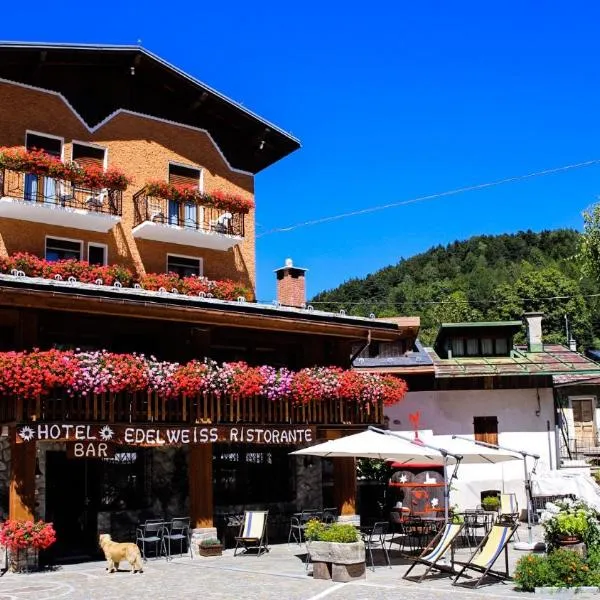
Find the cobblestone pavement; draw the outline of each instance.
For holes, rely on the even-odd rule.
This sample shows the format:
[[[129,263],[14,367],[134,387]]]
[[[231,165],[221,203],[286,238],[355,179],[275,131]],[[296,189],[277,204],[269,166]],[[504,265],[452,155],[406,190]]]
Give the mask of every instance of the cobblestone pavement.
[[[404,600],[451,599],[461,600],[500,599],[538,600],[541,596],[517,592],[511,584],[497,584],[475,591],[451,586],[448,578],[418,584],[402,580],[408,562],[396,553],[392,553],[392,568],[386,567],[378,556],[375,571],[368,569],[366,580],[345,584],[313,579],[310,568],[306,571],[302,545],[273,545],[270,553],[259,558],[249,555],[234,557],[232,550],[227,550],[222,557],[200,558],[177,558],[168,563],[163,559],[146,563],[144,573],[133,575],[126,571],[108,575],[103,561],[65,566],[53,571],[20,575],[8,573],[0,579],[0,600],[103,600],[135,600],[139,599],[180,600],[194,599],[213,600],[233,599],[286,600]],[[513,565],[521,554],[511,549],[509,562]],[[577,598],[592,598],[587,594],[578,594]],[[461,550],[459,560],[469,553]]]

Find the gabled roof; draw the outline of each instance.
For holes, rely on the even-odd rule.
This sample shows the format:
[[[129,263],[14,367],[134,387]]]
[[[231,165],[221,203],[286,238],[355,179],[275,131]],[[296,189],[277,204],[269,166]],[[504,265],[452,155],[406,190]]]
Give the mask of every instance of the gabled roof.
[[[92,128],[120,108],[203,129],[209,132],[233,168],[252,173],[262,170],[300,147],[298,139],[207,85],[191,76],[140,46],[124,45],[57,44],[42,43],[0,42],[0,78],[57,92],[64,96],[86,123]]]

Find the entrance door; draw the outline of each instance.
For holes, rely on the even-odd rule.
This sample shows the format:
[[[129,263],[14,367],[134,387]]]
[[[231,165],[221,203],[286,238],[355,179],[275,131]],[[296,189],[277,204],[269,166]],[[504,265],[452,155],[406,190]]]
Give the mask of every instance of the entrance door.
[[[99,553],[97,534],[97,514],[100,504],[100,465],[98,460],[88,459],[67,459],[66,452],[48,451],[46,457],[46,520],[54,523],[57,536],[57,541],[53,548],[54,557],[59,560],[83,560],[97,558]]]
[[[594,402],[592,398],[580,398],[576,399],[572,398],[571,403],[573,412],[573,416],[575,436],[578,448],[588,448],[596,446],[596,431],[594,415]]]

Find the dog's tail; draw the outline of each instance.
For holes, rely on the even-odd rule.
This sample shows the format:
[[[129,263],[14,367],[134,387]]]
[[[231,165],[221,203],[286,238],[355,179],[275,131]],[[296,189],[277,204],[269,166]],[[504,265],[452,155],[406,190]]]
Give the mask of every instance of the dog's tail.
[[[136,548],[137,549],[132,549],[127,557],[128,562],[132,565],[133,571],[139,571],[141,574],[143,571],[143,564],[140,551]]]

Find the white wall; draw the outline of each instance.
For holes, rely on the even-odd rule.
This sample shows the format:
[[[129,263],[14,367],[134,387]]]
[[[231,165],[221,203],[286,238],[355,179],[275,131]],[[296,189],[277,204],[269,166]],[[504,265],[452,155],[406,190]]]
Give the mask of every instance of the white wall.
[[[474,438],[473,418],[477,416],[496,416],[498,420],[498,443],[503,446],[535,453],[541,456],[538,472],[556,468],[555,423],[553,393],[551,387],[538,389],[494,390],[464,390],[409,392],[401,403],[385,409],[385,415],[389,417],[389,427],[394,430],[409,431],[413,429],[409,414],[419,412],[419,429],[432,431],[434,435],[460,435]],[[497,490],[517,493],[520,508],[527,506],[523,485],[523,462],[519,460],[499,464],[465,465],[460,466],[458,479],[453,484],[451,503],[458,504],[460,508],[473,508],[480,503],[480,493],[485,490]],[[533,460],[529,458],[528,465],[533,468]]]

